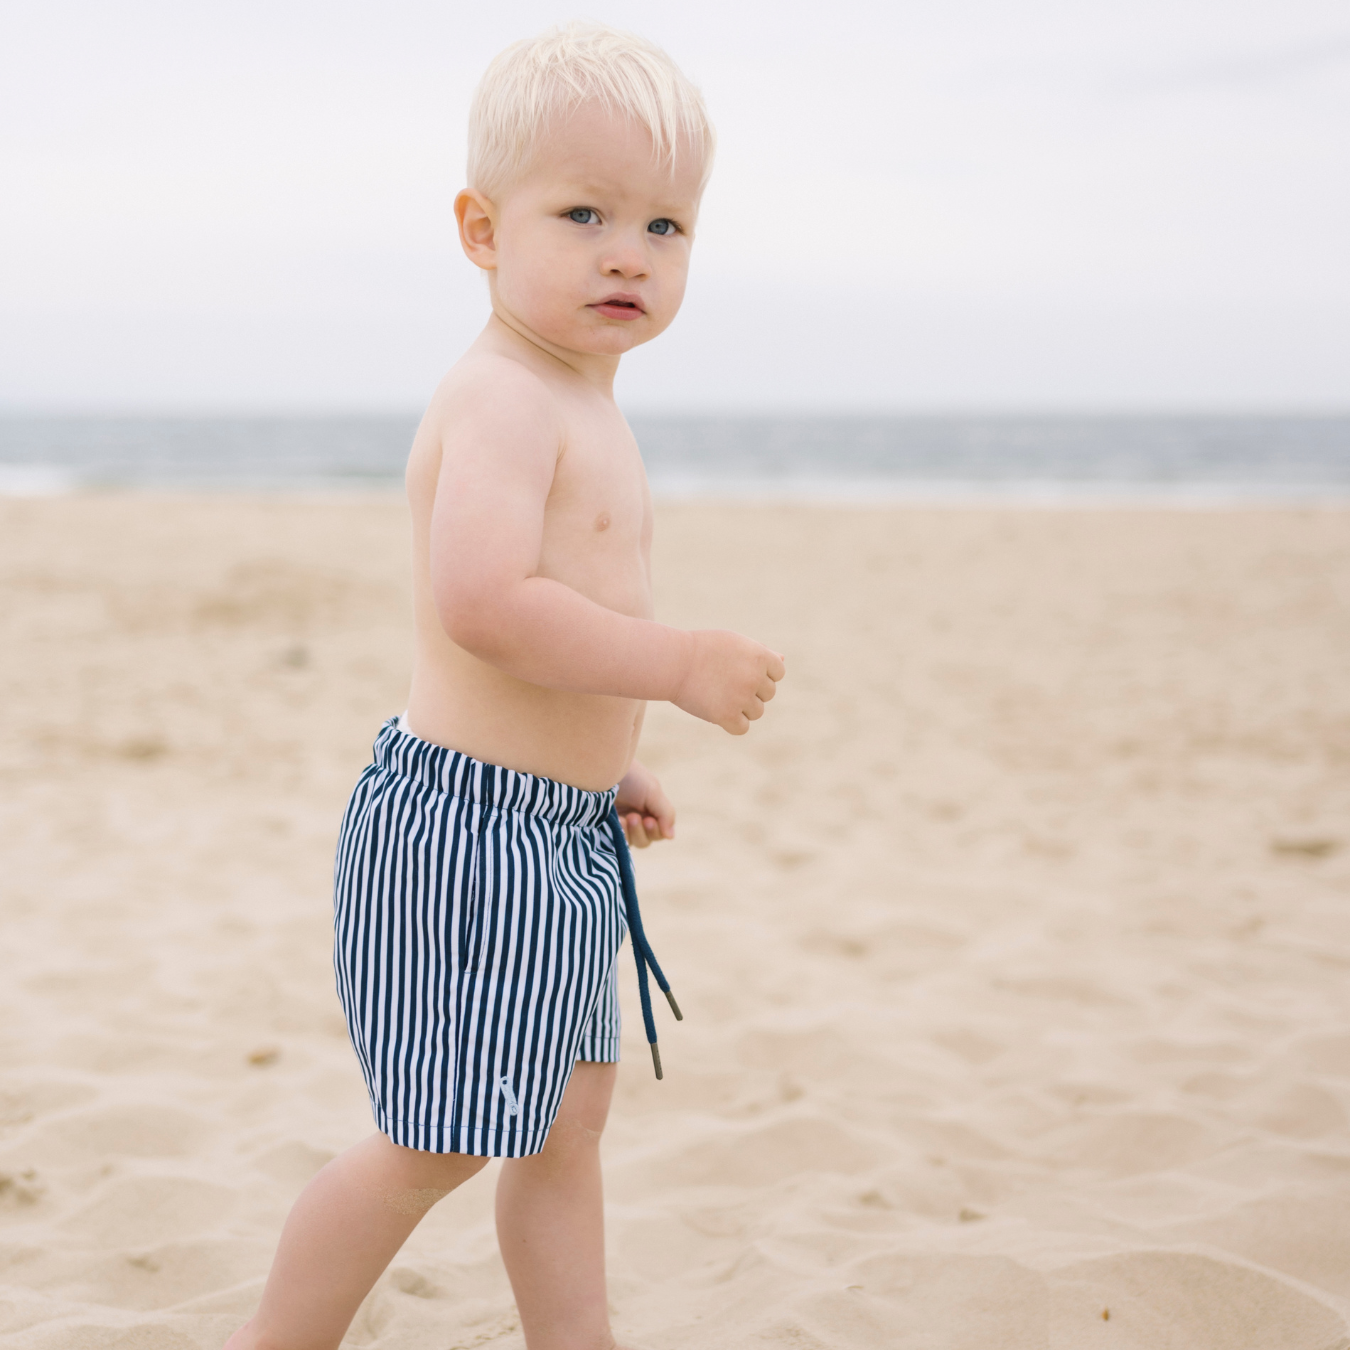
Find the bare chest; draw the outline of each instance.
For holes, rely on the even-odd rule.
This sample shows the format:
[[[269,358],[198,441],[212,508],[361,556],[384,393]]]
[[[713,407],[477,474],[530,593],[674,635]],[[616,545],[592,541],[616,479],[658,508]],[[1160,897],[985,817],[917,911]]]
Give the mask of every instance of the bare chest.
[[[650,495],[639,451],[626,425],[585,420],[569,429],[546,504],[539,573],[560,580],[607,607],[644,617],[650,614],[650,550],[653,522]]]

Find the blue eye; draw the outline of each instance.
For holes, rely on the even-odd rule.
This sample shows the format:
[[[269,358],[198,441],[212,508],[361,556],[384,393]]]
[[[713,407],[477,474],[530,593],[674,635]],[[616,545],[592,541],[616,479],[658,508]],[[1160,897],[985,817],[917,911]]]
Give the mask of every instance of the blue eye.
[[[598,223],[599,218],[597,213],[592,208],[577,208],[568,212],[568,218],[576,223],[583,225]]]
[[[675,222],[667,218],[661,218],[651,222],[648,227],[649,232],[662,236],[674,234],[679,230]]]

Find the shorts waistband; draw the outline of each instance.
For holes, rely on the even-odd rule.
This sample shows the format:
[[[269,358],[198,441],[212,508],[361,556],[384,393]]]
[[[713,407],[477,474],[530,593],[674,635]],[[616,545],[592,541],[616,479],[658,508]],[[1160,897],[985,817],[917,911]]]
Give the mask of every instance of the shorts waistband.
[[[616,789],[598,792],[479,761],[463,753],[421,739],[409,731],[401,729],[399,717],[391,717],[383,726],[373,746],[374,764],[390,773],[407,778],[435,791],[484,806],[530,814],[560,826],[595,827],[606,822],[616,797]]]

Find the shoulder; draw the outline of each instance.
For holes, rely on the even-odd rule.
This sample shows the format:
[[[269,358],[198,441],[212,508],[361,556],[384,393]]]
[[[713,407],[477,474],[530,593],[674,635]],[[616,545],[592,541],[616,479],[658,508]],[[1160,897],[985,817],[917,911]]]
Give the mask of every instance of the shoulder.
[[[433,427],[443,448],[467,444],[499,446],[522,441],[540,449],[548,445],[556,449],[562,441],[563,421],[556,394],[540,376],[512,357],[494,353],[470,353],[450,370],[433,396],[426,421]]]

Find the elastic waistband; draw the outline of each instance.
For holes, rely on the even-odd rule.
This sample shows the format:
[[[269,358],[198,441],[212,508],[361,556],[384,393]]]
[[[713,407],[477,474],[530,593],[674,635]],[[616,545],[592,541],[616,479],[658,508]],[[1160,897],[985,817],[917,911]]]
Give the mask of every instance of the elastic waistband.
[[[527,813],[561,826],[594,827],[605,822],[615,801],[616,789],[600,792],[586,790],[558,781],[481,762],[465,754],[418,738],[410,732],[400,729],[398,717],[390,718],[383,726],[373,746],[374,764],[392,774],[405,777],[433,790],[476,804]]]

